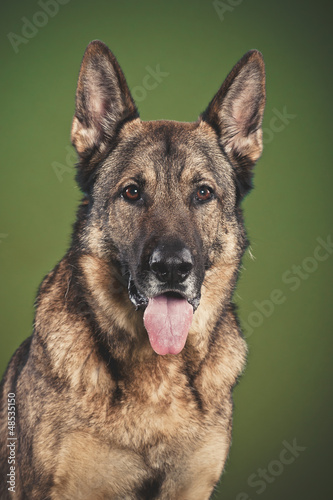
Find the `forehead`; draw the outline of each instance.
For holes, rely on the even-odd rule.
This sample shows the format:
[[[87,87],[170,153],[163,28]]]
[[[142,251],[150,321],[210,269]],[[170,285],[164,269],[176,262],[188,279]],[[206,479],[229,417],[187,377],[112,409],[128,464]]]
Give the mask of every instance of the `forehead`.
[[[157,121],[143,122],[138,119],[125,125],[120,134],[120,140],[117,147],[106,161],[109,180],[112,176],[114,182],[120,181],[123,177],[136,176],[159,180],[174,179],[181,180],[198,179],[210,176],[214,178],[216,182],[223,182],[225,176],[230,177],[231,168],[220,149],[216,135],[213,129],[203,122],[185,123],[166,121]]]

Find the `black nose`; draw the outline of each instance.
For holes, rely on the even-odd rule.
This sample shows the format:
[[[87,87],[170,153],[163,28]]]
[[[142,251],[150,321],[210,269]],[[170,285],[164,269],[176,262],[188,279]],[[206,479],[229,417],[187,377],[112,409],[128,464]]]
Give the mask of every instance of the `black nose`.
[[[154,273],[158,280],[164,283],[167,283],[171,286],[183,282],[189,275],[193,267],[193,259],[190,251],[181,244],[169,243],[171,244],[164,244],[157,247],[153,252],[150,258],[150,270]]]

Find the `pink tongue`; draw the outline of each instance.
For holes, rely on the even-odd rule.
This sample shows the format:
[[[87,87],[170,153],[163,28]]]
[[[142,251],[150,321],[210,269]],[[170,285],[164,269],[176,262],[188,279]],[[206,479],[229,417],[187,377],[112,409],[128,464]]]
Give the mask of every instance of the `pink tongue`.
[[[150,342],[152,347],[156,353],[161,355],[170,354],[176,354],[180,353],[184,346],[187,338],[188,332],[192,322],[193,312],[193,307],[188,303],[186,299],[170,297],[161,295],[148,300],[149,302],[143,317],[145,327],[148,333]]]

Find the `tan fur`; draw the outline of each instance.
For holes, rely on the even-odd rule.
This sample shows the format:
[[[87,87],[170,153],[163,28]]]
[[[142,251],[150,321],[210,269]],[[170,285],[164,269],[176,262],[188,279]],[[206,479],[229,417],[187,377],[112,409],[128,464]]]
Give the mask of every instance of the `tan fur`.
[[[15,500],[208,500],[222,472],[230,448],[232,425],[232,391],[245,365],[246,345],[239,329],[232,302],[232,297],[242,256],[247,246],[239,200],[250,187],[251,169],[262,148],[260,128],[264,103],[264,78],[262,56],[256,51],[249,52],[234,68],[203,115],[194,124],[165,121],[144,122],[140,120],[122,72],[114,56],[103,43],[96,41],[89,45],[82,62],[76,97],[76,108],[72,129],[72,140],[79,154],[78,181],[85,194],[79,209],[71,247],[65,256],[43,281],[37,297],[34,333],[14,354],[1,386],[0,429],[0,450],[7,450],[7,394],[15,393],[17,413],[17,466]],[[163,294],[191,305],[194,313],[184,348],[176,354],[159,355],[154,351],[144,324],[144,311],[149,301]],[[156,248],[165,250],[171,241],[173,257],[186,249],[191,258],[189,271],[182,277],[165,279],[152,267],[152,256]],[[136,204],[125,198],[127,186],[134,185],[142,193]],[[7,453],[0,454],[0,471],[4,478],[7,472]],[[0,500],[12,499],[5,484],[0,484]],[[209,189],[209,202],[201,203],[199,197],[201,188]],[[253,110],[244,109],[246,102]]]
[[[54,499],[69,498],[81,498],[81,490],[87,495],[89,490],[84,484],[90,485],[97,498],[123,498],[122,493],[129,486],[128,470],[134,482],[142,478],[142,465],[139,452],[155,439],[156,433],[164,436],[164,445],[147,454],[146,461],[154,468],[160,468],[170,450],[179,458],[179,469],[185,469],[184,484],[179,491],[174,490],[175,499],[208,498],[212,487],[219,478],[226,456],[230,439],[231,406],[227,404],[229,392],[242,368],[245,360],[245,345],[240,337],[229,332],[229,342],[224,341],[208,356],[206,342],[197,342],[201,332],[207,330],[207,316],[214,314],[214,306],[205,311],[205,305],[211,304],[211,295],[223,289],[221,277],[215,272],[215,282],[210,275],[210,289],[205,288],[202,303],[195,315],[195,320],[189,336],[189,350],[192,344],[197,357],[195,361],[198,367],[205,357],[205,364],[196,384],[200,393],[205,394],[204,403],[208,410],[206,417],[197,419],[197,410],[183,374],[181,357],[166,358],[162,357],[155,359],[145,335],[145,339],[133,356],[137,364],[132,386],[126,388],[131,394],[132,405],[137,407],[140,418],[135,421],[134,433],[128,433],[132,426],[131,406],[111,411],[104,399],[94,400],[99,412],[95,415],[96,428],[100,430],[100,438],[92,439],[90,435],[68,435],[59,454]],[[104,285],[110,280],[101,262],[90,257],[80,260],[90,281],[89,285],[98,299],[99,307],[115,317],[121,326],[134,334],[138,331],[140,313],[135,313],[112,299],[112,290],[106,298]],[[226,429],[215,416],[215,400],[222,397],[226,398],[224,421],[228,414]],[[83,380],[87,381],[86,391],[88,392],[93,372],[96,368],[92,362],[88,376],[89,365],[85,366],[86,374]],[[118,486],[111,497],[107,479],[113,476],[112,487]],[[91,463],[99,463],[97,468],[92,467]],[[211,430],[203,433],[204,426]],[[95,385],[95,398],[99,391]],[[200,330],[200,324],[205,326],[205,330]],[[147,369],[142,372],[142,362]],[[104,491],[109,491],[109,497],[105,496]],[[89,391],[83,399],[89,398]],[[109,441],[110,445],[100,446]],[[98,279],[102,274],[103,280]]]

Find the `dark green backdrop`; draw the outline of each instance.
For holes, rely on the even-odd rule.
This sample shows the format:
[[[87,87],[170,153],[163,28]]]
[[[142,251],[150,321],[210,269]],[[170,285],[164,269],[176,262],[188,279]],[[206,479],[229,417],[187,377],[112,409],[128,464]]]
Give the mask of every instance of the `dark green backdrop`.
[[[34,296],[41,279],[62,256],[67,248],[79,192],[74,182],[73,155],[69,146],[69,137],[79,65],[86,45],[94,38],[102,39],[116,54],[138,103],[142,119],[194,120],[205,107],[233,65],[248,49],[261,49],[266,61],[268,98],[264,124],[265,150],[256,170],[255,189],[244,203],[253,259],[247,253],[236,297],[250,350],[247,369],[235,393],[234,438],[227,467],[215,498],[238,500],[324,499],[331,495],[332,392],[331,387],[332,361],[332,280],[333,274],[332,217],[331,104],[332,74],[331,11],[330,2],[246,0],[207,1],[63,0],[57,12],[41,15],[42,8],[36,0],[1,2],[1,184],[0,188],[1,324],[0,369],[2,373],[14,350],[32,330]],[[145,89],[145,76],[158,65],[164,74],[154,89]],[[282,452],[296,441],[299,448],[291,462],[291,453]],[[39,26],[28,25],[27,20]]]

